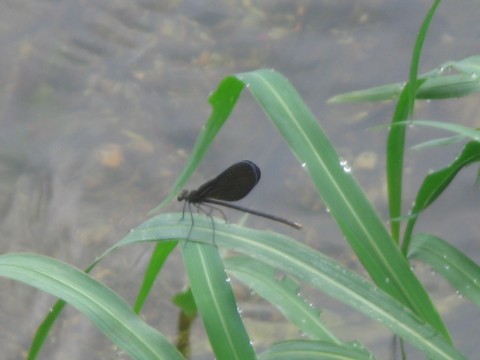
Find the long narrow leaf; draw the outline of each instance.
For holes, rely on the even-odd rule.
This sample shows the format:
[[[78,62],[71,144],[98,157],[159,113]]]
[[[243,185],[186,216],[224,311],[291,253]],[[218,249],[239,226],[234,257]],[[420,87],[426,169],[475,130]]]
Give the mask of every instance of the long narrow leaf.
[[[467,139],[471,139],[475,141],[480,141],[480,130],[464,126],[459,124],[448,122],[435,121],[427,120],[413,120],[408,123],[409,125],[418,126],[423,126],[452,132],[461,136]],[[408,124],[404,122],[395,125],[402,126]]]
[[[433,203],[444,191],[459,172],[465,167],[472,164],[472,163],[480,161],[480,143],[476,142],[469,142],[464,148],[461,153],[451,164],[444,168],[434,172],[426,176],[417,194],[405,232],[404,239],[402,246],[402,250],[406,254],[410,245],[411,238],[416,221],[420,213]]]
[[[312,114],[290,83],[282,75],[270,70],[256,71],[237,75],[248,87],[252,94],[289,144],[292,150],[309,174],[325,204],[343,232],[345,237],[376,284],[378,286],[418,314],[448,338],[448,333],[443,323],[426,292],[411,270],[409,265],[390,236],[375,210],[350,172],[341,165],[339,156]]]
[[[458,290],[459,294],[468,298],[480,307],[480,267],[468,257],[457,249],[440,238],[429,234],[418,234],[413,237],[408,256],[412,259],[416,259],[426,263],[445,278],[452,286]]]
[[[480,54],[479,54],[457,61],[451,61],[444,63],[439,67],[444,70],[451,68],[475,78],[475,75],[480,75]]]
[[[237,256],[225,260],[225,266],[227,270],[240,280],[249,286],[249,288],[266,300],[276,306],[284,315],[289,320],[298,327],[301,332],[313,339],[327,341],[331,343],[342,344],[321,321],[319,311],[309,305],[304,298],[299,295],[299,285],[286,275],[280,279],[276,279],[276,269],[264,263],[245,256]]]
[[[64,300],[58,300],[52,307],[38,328],[33,338],[28,352],[27,359],[30,360],[35,360],[39,354],[49,334],[51,329],[58,318],[62,312],[66,304]],[[100,259],[96,259],[93,263],[88,266],[84,271],[87,274],[91,272],[96,266]]]
[[[116,294],[83,272],[71,266],[47,257],[30,254],[8,254],[0,256],[0,275],[12,279],[20,281],[63,299],[68,303],[75,307],[91,320],[96,326],[120,348],[127,352],[132,358],[148,360],[159,359],[182,359],[182,357],[174,347],[158,332],[145,323],[135,314],[127,303]]]
[[[400,217],[402,213],[403,169],[406,125],[394,125],[406,120],[409,116],[411,111],[409,107],[410,86],[407,86],[401,93],[396,106],[392,119],[392,125],[388,133],[386,155],[386,169],[387,181],[388,201],[390,218],[393,219]],[[400,223],[396,221],[391,221],[390,224],[392,236],[396,243],[399,243],[400,229]]]
[[[29,351],[28,350],[27,360],[35,360],[39,354],[54,324],[66,305],[65,301],[59,299],[53,306],[38,328],[32,340]]]
[[[245,85],[238,81],[234,81],[232,77],[226,77],[219,85],[217,89],[209,98],[209,102],[212,107],[212,113],[200,134],[192,151],[190,159],[177,180],[173,186],[172,190],[160,205],[150,211],[150,214],[157,212],[161,208],[172,200],[181,190],[204,156],[210,145],[232,111]]]
[[[192,242],[188,242],[183,249],[184,262],[188,273],[190,284],[198,310],[201,316],[216,358],[220,360],[241,360],[256,359],[256,356],[238,311],[234,296],[226,273],[216,247]]]
[[[139,314],[151,290],[156,279],[158,274],[171,253],[176,246],[176,243],[169,243],[167,244],[163,244],[155,249],[153,253],[148,266],[145,272],[144,278],[135,302],[134,307],[134,311]]]
[[[310,360],[314,359],[331,360],[373,360],[372,356],[366,351],[358,346],[351,345],[349,346],[342,346],[335,344],[324,342],[320,342],[296,340],[294,341],[287,341],[276,344],[270,348],[261,355],[260,360]]]
[[[402,212],[403,171],[405,135],[406,130],[405,126],[392,126],[389,131],[387,141],[387,154],[386,161],[388,197],[389,201],[390,219],[399,218]],[[424,80],[417,81],[418,70],[421,53],[429,25],[437,8],[442,0],[435,0],[423,22],[416,40],[412,55],[410,66],[409,79],[399,97],[391,123],[392,125],[408,119],[412,116],[413,112],[417,89],[421,86]],[[392,237],[398,244],[400,237],[400,223],[392,220],[391,225]]]
[[[416,99],[425,100],[437,100],[463,97],[480,92],[480,76],[476,74],[460,74],[440,76],[436,74],[428,77],[424,75],[417,77],[424,81],[416,93]],[[363,90],[359,90],[337,95],[328,100],[329,103],[342,103],[363,102],[386,101],[396,99],[399,95],[404,87],[405,83],[395,83],[371,88]]]

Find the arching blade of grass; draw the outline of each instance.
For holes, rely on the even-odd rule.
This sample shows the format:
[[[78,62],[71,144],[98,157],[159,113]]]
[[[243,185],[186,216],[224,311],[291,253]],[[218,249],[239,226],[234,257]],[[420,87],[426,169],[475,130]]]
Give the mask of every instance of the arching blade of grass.
[[[401,126],[408,125],[429,127],[433,128],[447,131],[452,132],[466,139],[470,139],[476,141],[480,141],[480,129],[474,129],[458,124],[447,122],[436,121],[428,120],[413,120],[411,121],[399,123],[395,125]]]
[[[165,263],[169,256],[176,246],[176,243],[169,243],[162,246],[158,247],[157,251],[153,253],[148,266],[145,272],[144,278],[135,302],[134,306],[134,310],[137,314],[142,310],[143,305],[146,300],[161,269]]]
[[[343,343],[334,336],[322,322],[320,318],[320,311],[313,308],[309,305],[303,297],[299,295],[299,284],[290,277],[284,276],[280,279],[276,278],[277,273],[276,269],[264,263],[245,256],[236,256],[225,260],[225,268],[236,277],[249,286],[250,289],[277,307],[287,319],[298,327],[302,334],[306,335],[313,339],[327,341],[330,343],[342,344]]]
[[[232,77],[228,77],[219,83],[217,90],[209,97],[209,102],[212,107],[212,113],[199,135],[188,162],[182,172],[173,186],[171,191],[167,197],[163,200],[161,204],[154,209],[150,211],[150,214],[157,212],[162,207],[173,199],[183,188],[189,178],[195,170],[208,149],[208,148],[228,118],[234,107],[244,87],[242,83],[236,80]]]
[[[332,343],[301,340],[295,340],[293,341],[286,341],[274,345],[262,354],[259,359],[262,360],[289,360],[293,359],[298,360],[309,360],[313,359],[332,360],[373,360],[370,354],[357,346],[352,345],[346,346],[340,346]]]
[[[46,340],[51,329],[59,316],[63,310],[66,304],[64,300],[58,300],[52,307],[40,325],[37,329],[35,334],[32,340],[27,356],[27,360],[32,360],[36,359],[40,352]]]
[[[201,316],[216,358],[220,360],[243,360],[256,359],[256,355],[239,314],[235,298],[217,248],[213,246],[191,242],[187,242],[183,248],[184,261],[188,274],[190,286],[199,312]]]
[[[145,276],[134,307],[134,312],[139,313],[143,304],[149,293],[158,273],[162,267],[169,254],[177,244],[172,242],[159,245],[156,249],[157,250],[151,258],[149,266],[146,271]],[[64,300],[58,300],[52,307],[38,328],[33,338],[27,357],[28,360],[32,360],[36,359],[44,344],[52,327],[63,310],[66,304]],[[106,256],[108,251],[99,257],[83,271],[86,273],[90,273],[95,267],[102,257]]]
[[[132,310],[128,304],[116,294],[83,272],[71,266],[48,257],[30,254],[7,254],[0,256],[0,276],[20,281],[65,300],[68,303],[75,307],[91,320],[95,325],[121,349],[125,351],[134,359],[152,360],[157,359],[184,359],[167,339],[140,319]]]
[[[433,203],[444,191],[459,172],[465,167],[480,161],[480,142],[468,142],[460,154],[451,164],[444,168],[434,172],[426,176],[418,192],[413,206],[411,210],[411,215],[407,223],[404,236],[404,240],[402,244],[402,251],[406,254],[410,245],[411,238],[416,221],[421,212]]]
[[[441,65],[436,69],[418,76],[418,78],[425,81],[416,92],[416,98],[426,100],[435,100],[461,97],[480,92],[480,55],[475,55],[459,61],[450,61]],[[395,83],[346,93],[337,95],[328,100],[329,103],[373,102],[390,100],[398,98],[404,86],[404,83]],[[444,69],[456,69],[461,74],[446,74]]]
[[[438,273],[442,275],[461,295],[467,297],[478,306],[480,306],[480,267],[463,253],[440,238],[429,234],[418,234],[413,237],[411,245],[409,249],[408,257],[412,259],[416,259],[428,264]]]
[[[406,129],[405,126],[391,126],[389,130],[387,141],[386,166],[388,201],[390,215],[390,219],[396,219],[402,215],[403,173],[404,146]],[[440,4],[441,0],[435,0],[425,18],[416,39],[411,58],[408,83],[406,83],[399,96],[392,119],[391,124],[395,125],[405,120],[409,120],[413,114],[416,95],[418,90],[425,82],[426,80],[417,78],[421,54],[428,28],[434,15],[436,10]],[[395,221],[391,221],[391,231],[394,241],[398,244],[400,240],[400,223]]]
[[[441,76],[436,74],[427,76],[423,75],[419,75],[419,80],[424,80],[424,82],[419,88],[416,94],[416,99],[423,100],[437,100],[463,97],[480,92],[480,76],[463,74],[447,75]],[[342,103],[365,102],[387,101],[397,99],[399,95],[404,87],[404,83],[395,83],[371,88],[363,90],[359,90],[337,95],[328,100],[329,103]]]
[[[406,128],[403,124],[402,126],[394,126],[389,129],[387,140],[387,152],[386,165],[387,181],[388,203],[390,218],[393,219],[400,217],[402,213],[403,172],[403,168],[405,144],[405,138]],[[397,102],[391,123],[396,124],[409,118],[412,110],[409,99],[411,86],[408,86],[403,89]],[[400,222],[394,221],[390,221],[390,227],[392,236],[396,244],[399,244],[400,232]]]
[[[285,139],[310,176],[325,204],[343,232],[345,237],[376,284],[418,314],[448,338],[448,333],[443,323],[426,292],[411,270],[409,265],[390,236],[375,210],[354,178],[340,163],[340,159],[328,138],[291,84],[281,74],[268,70],[250,72],[237,75],[246,84],[254,97]]]
[[[215,222],[215,244],[220,247],[232,250],[265,263],[339,300],[384,325],[422,351],[428,356],[435,359],[463,359],[462,355],[452,347],[444,336],[402,304],[352,271],[311,248],[279,234],[245,228],[225,223],[221,220]],[[160,215],[144,223],[132,231],[112,248],[148,241],[171,241],[175,239],[187,238],[190,228],[190,222],[178,222],[179,213]],[[212,224],[210,218],[194,214],[195,225],[190,235],[186,248],[190,247],[194,241],[212,245]],[[188,261],[203,263],[202,267],[206,267],[203,255]],[[221,280],[225,275],[222,268],[218,276]],[[212,291],[210,296],[216,297],[217,293]],[[211,303],[222,300],[210,299]],[[214,305],[218,310],[221,305]],[[202,248],[206,245],[196,244]]]
[[[449,61],[445,63],[440,66],[441,69],[447,69],[452,68],[462,73],[469,75],[475,79],[475,75],[480,75],[480,54],[477,54],[458,61]]]
[[[464,136],[460,135],[455,135],[451,136],[441,138],[438,138],[430,140],[414,145],[409,148],[412,150],[421,150],[426,148],[430,148],[449,145],[458,143],[464,141]]]

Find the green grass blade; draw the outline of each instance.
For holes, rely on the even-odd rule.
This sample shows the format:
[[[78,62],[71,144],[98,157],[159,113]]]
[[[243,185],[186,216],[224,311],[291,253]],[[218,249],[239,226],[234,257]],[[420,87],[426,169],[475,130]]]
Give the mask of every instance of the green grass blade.
[[[228,272],[233,274],[236,278],[248,285],[251,290],[277,307],[288,320],[297,326],[302,333],[313,339],[325,341],[332,343],[340,344],[343,343],[334,336],[322,322],[320,318],[320,311],[308,305],[305,299],[299,295],[299,284],[288,276],[284,276],[280,279],[277,279],[277,273],[276,269],[266,264],[244,256],[236,256],[225,260],[225,266]]]
[[[66,304],[64,300],[58,300],[52,307],[38,328],[35,334],[30,347],[27,357],[28,360],[35,360],[37,357],[46,340],[51,329],[63,310]],[[87,267],[84,271],[87,274],[91,272],[95,267],[100,259],[96,259],[92,264]]]
[[[408,256],[412,259],[416,259],[428,264],[438,273],[442,275],[458,292],[462,296],[466,297],[479,306],[480,306],[480,267],[468,257],[457,249],[440,238],[429,234],[418,234],[413,237]]]
[[[287,341],[276,344],[271,347],[260,356],[259,360],[310,360],[314,359],[331,360],[373,360],[374,358],[368,352],[357,346],[351,345],[341,345],[317,341],[296,340],[294,341]]]
[[[161,244],[154,250],[141,287],[138,294],[134,308],[135,313],[139,313],[152,287],[158,273],[161,269],[165,261],[168,257],[170,253],[176,245],[176,243],[170,243],[166,244]],[[35,360],[44,344],[52,327],[63,310],[65,305],[64,300],[59,300],[54,305],[40,325],[37,330],[32,341],[27,357],[28,360]],[[109,253],[109,250],[95,260],[89,267],[85,269],[85,273],[89,273],[97,264],[101,259]]]
[[[434,75],[430,75],[430,78],[423,75],[419,76],[419,80],[424,80],[424,82],[418,89],[416,93],[416,99],[423,100],[438,100],[463,97],[480,92],[480,77],[476,74],[457,74],[444,76]],[[375,102],[376,101],[386,101],[396,99],[399,95],[404,87],[404,83],[395,83],[371,88],[363,90],[359,90],[337,95],[328,100],[329,103]]]
[[[480,130],[453,123],[427,120],[412,120],[412,121],[396,124],[396,126],[402,126],[407,124],[416,126],[420,126],[431,127],[433,128],[447,131],[452,132],[464,138],[471,139],[475,141],[480,141]]]
[[[426,78],[419,75],[419,79],[424,80],[424,82],[417,91],[416,95],[416,99],[423,100],[438,100],[463,97],[480,92],[480,77],[475,74],[471,75],[461,74],[455,74],[457,75],[439,76]],[[337,95],[328,100],[329,103],[342,103],[365,102],[387,101],[397,98],[404,87],[404,83],[395,83],[371,88],[363,90],[359,90]]]
[[[354,103],[367,102],[371,102],[388,101],[397,99],[405,85],[404,83],[395,83],[386,85],[376,86],[371,88],[353,91],[336,95],[327,100],[327,103],[333,104]]]
[[[260,70],[237,75],[246,84],[254,97],[283,136],[312,179],[321,197],[365,268],[378,286],[418,314],[447,337],[448,333],[443,323],[424,288],[412,272],[409,265],[390,236],[375,210],[354,178],[340,163],[340,159],[333,146],[317,122],[296,91],[284,77],[272,70]]]
[[[480,92],[480,77],[476,75],[456,74],[458,75],[439,76],[426,79],[425,83],[420,87],[416,95],[417,99],[428,100],[436,100],[457,98],[466,96]]]
[[[405,134],[406,130],[405,126],[392,126],[389,131],[387,141],[386,173],[387,177],[387,187],[389,203],[390,219],[394,219],[400,217],[402,213],[403,169],[403,164],[405,145]],[[414,46],[410,65],[409,80],[402,91],[398,100],[392,120],[392,125],[409,119],[413,113],[417,88],[425,81],[417,79],[419,63],[422,49],[429,26],[435,12],[441,1],[435,0],[426,17],[423,22]],[[400,222],[395,221],[391,221],[391,231],[393,239],[398,243],[400,238]]]
[[[204,156],[213,140],[224,124],[234,107],[245,85],[233,77],[226,77],[219,85],[217,89],[209,98],[209,102],[212,107],[212,113],[202,130],[192,151],[190,159],[172,188],[169,194],[160,205],[150,211],[150,214],[157,212],[162,207],[173,199],[182,189]]]
[[[190,287],[186,290],[176,294],[172,299],[172,303],[179,307],[185,315],[192,318],[195,317],[198,311],[192,292]]]
[[[20,281],[63,299],[68,303],[75,307],[91,320],[96,326],[120,348],[127,352],[132,358],[148,360],[159,359],[182,359],[181,355],[163,336],[140,319],[132,310],[128,304],[116,294],[83,272],[71,266],[47,257],[30,254],[8,254],[0,256],[0,275],[12,279]]]
[[[192,242],[187,242],[183,248],[184,261],[187,271],[190,284],[197,308],[201,316],[216,358],[220,360],[240,360],[257,359],[247,333],[240,317],[233,292],[216,247]]]
[[[451,164],[444,168],[434,172],[426,176],[417,194],[405,231],[404,240],[402,246],[402,251],[406,254],[410,245],[411,237],[418,215],[435,201],[444,191],[455,177],[463,168],[472,164],[473,163],[480,161],[480,143],[476,142],[469,142],[464,148],[460,154]]]
[[[402,213],[403,167],[406,125],[400,126],[392,126],[388,133],[386,152],[386,168],[387,182],[388,202],[390,219],[394,219],[400,217]],[[398,100],[392,120],[392,124],[396,124],[402,122],[408,118],[410,113],[409,102],[410,87],[408,85],[402,92]],[[390,226],[393,239],[398,244],[400,235],[400,222],[395,221],[391,221]]]
[[[480,74],[480,54],[468,57],[459,61],[451,61],[444,63],[439,67],[445,71],[452,68],[460,72],[474,77]]]
[[[50,331],[57,319],[60,314],[63,310],[66,304],[64,300],[60,300],[56,302],[38,328],[35,334],[29,349],[27,357],[27,360],[32,360],[36,359],[47,338]]]
[[[151,290],[159,272],[160,272],[165,262],[177,244],[175,243],[169,243],[167,244],[162,244],[156,247],[154,250],[149,263],[145,272],[143,281],[138,294],[133,308],[136,313],[140,312]]]
[[[430,140],[414,145],[409,148],[412,150],[420,150],[428,148],[436,147],[454,144],[461,142],[465,139],[462,135],[454,135],[448,137],[438,138],[431,140]]]
[[[355,273],[311,248],[279,234],[245,228],[215,220],[215,244],[245,255],[250,256],[300,280],[352,307],[384,325],[432,358],[439,359],[463,359],[462,355],[452,347],[447,339],[436,330],[393,298]],[[190,221],[180,222],[181,213],[159,215],[146,222],[131,232],[114,246],[117,247],[147,241],[170,241],[187,237],[190,229]],[[212,224],[210,218],[194,214],[195,225],[191,233],[187,248],[194,242],[212,244]]]
[[[409,103],[408,107],[411,115],[413,112],[414,102],[415,100],[417,89],[424,81],[422,79],[419,83],[417,79],[421,53],[430,24],[437,9],[441,2],[441,0],[434,0],[434,1],[425,18],[423,21],[416,39],[412,54],[410,65],[409,78],[408,84],[410,84],[409,87],[408,101]]]

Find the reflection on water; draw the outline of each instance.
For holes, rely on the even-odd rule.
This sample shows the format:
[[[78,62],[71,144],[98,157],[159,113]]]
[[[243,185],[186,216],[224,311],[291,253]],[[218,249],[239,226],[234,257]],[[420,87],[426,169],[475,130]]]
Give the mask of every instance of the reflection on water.
[[[154,1],[33,1],[19,0],[1,3],[0,68],[1,100],[0,119],[0,252],[29,251],[48,255],[82,267],[133,227],[144,220],[147,212],[162,200],[183,165],[201,126],[210,113],[206,97],[221,78],[231,73],[262,67],[276,68],[290,78],[339,145],[343,155],[366,186],[370,197],[383,206],[381,169],[374,166],[355,171],[355,154],[365,152],[382,153],[384,139],[377,134],[359,133],[372,124],[352,123],[345,119],[359,118],[347,107],[327,107],[323,102],[335,93],[403,78],[410,45],[425,9],[415,4],[405,7],[396,1],[352,3],[348,1],[288,2]],[[257,195],[264,209],[280,207],[306,225],[300,239],[347,262],[352,260],[348,247],[338,245],[338,232],[319,202],[307,179],[283,143],[253,103],[241,102],[240,107],[209,153],[204,166],[215,172],[236,161],[249,158],[263,165],[265,186]],[[21,359],[41,318],[53,302],[52,298],[22,285],[1,279],[0,346],[4,358]],[[77,311],[70,310],[59,322],[42,356],[49,359],[80,359],[91,358],[114,359],[121,357]],[[116,253],[97,269],[94,275],[132,302],[148,257],[145,247]],[[174,340],[177,316],[169,298],[184,286],[185,279],[179,275],[178,262],[171,261],[143,313],[148,321]],[[449,8],[448,16],[440,14],[438,22],[449,25],[467,24],[475,12]],[[340,328],[346,339],[359,338],[367,343],[383,330],[359,331]],[[451,58],[453,42],[443,44],[446,30],[436,29],[439,56]],[[192,352],[199,360],[208,349],[205,342],[197,340]],[[252,218],[252,224],[261,227],[271,226]],[[271,343],[272,339],[254,339],[256,344]],[[251,310],[253,321],[262,318],[256,310]],[[376,121],[387,121],[374,113],[361,119],[377,117]],[[292,334],[271,334],[277,340]],[[385,351],[385,341],[381,341],[379,356]],[[199,172],[197,180],[206,176]],[[394,59],[388,54],[400,54]]]

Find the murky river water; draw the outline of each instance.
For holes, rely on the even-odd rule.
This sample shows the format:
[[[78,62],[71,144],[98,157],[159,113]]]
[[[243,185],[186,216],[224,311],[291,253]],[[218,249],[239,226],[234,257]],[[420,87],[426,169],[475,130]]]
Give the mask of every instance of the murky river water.
[[[208,96],[222,78],[232,73],[265,67],[274,68],[287,76],[306,100],[381,213],[386,215],[384,165],[385,132],[369,130],[372,126],[389,122],[392,104],[326,105],[326,100],[337,93],[405,79],[414,37],[431,1],[366,0],[362,1],[295,1],[63,0],[6,0],[0,7],[0,252],[27,251],[52,256],[82,268],[131,229],[147,218],[147,212],[162,200],[185,163],[196,136],[209,114]],[[305,224],[301,233],[257,219],[249,219],[249,225],[286,232],[355,268],[356,262],[293,156],[263,114],[246,93],[191,183],[198,184],[237,160],[252,159],[263,169],[262,182],[247,205],[264,210],[282,208],[282,214]],[[473,186],[475,170],[463,172],[446,195],[425,216],[419,230],[433,231],[456,244],[480,261],[478,213],[479,193]],[[18,283],[0,279],[0,347],[3,359],[22,359],[35,330],[55,299]],[[479,7],[475,0],[443,3],[430,31],[421,68],[427,71],[445,61],[459,59],[478,53]],[[121,359],[108,341],[78,312],[70,308],[58,323],[40,358],[46,359]],[[325,310],[325,319],[343,340],[361,340],[381,358],[388,357],[390,336],[381,327],[327,298],[310,299]],[[424,276],[459,345],[467,355],[476,354],[474,337],[478,337],[478,312],[437,277]],[[94,275],[130,301],[134,299],[151,247],[145,246],[117,252],[95,270]],[[169,299],[185,285],[180,258],[175,253],[143,312],[149,322],[174,340],[177,314]],[[272,331],[271,321],[282,321],[273,310],[246,295],[243,301],[244,315],[257,345],[299,335],[285,323],[280,334]],[[478,95],[462,100],[418,104],[418,117],[460,122],[478,128]],[[436,169],[453,158],[452,149],[407,154],[406,200],[411,201],[428,165]],[[209,348],[197,322],[192,359],[210,359]],[[432,135],[421,129],[412,129],[410,137],[412,144]],[[164,210],[180,210],[176,203]]]

